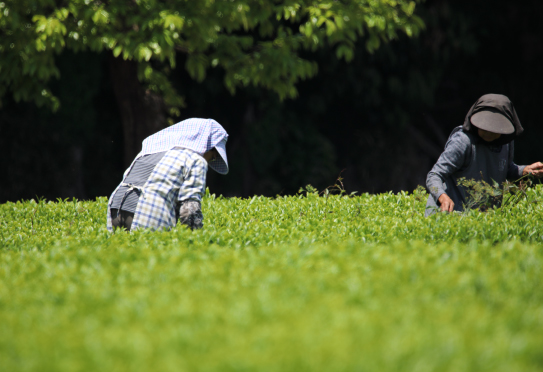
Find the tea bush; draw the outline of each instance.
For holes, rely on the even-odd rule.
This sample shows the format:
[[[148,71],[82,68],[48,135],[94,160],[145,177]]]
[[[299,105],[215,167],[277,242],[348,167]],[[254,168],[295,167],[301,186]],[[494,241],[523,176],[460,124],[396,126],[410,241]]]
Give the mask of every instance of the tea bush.
[[[296,196],[243,199],[206,195],[203,204],[205,228],[193,232],[181,226],[166,232],[109,233],[105,228],[106,198],[89,201],[27,201],[0,205],[0,364],[2,371],[79,371],[100,370],[131,371],[460,371],[542,371],[543,360],[543,187],[527,189],[527,198],[507,208],[423,217],[427,195],[408,193],[352,196],[318,195],[310,191]]]

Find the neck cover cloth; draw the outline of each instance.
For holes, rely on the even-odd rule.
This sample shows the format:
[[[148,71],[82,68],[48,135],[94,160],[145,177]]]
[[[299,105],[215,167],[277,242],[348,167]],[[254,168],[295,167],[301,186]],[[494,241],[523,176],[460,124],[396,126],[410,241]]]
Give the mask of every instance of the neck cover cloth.
[[[220,156],[214,160],[209,162],[209,166],[217,172],[221,174],[227,174],[229,170],[225,146],[228,137],[227,133],[219,123],[212,119],[191,118],[180,122],[162,130],[148,137],[143,141],[140,156],[170,150],[176,147],[186,148],[194,151],[201,155],[215,147]]]
[[[471,122],[471,117],[475,114],[482,111],[489,110],[499,113],[504,116],[513,124],[514,132],[506,135],[502,135],[496,140],[491,142],[492,145],[503,145],[513,141],[515,137],[520,135],[523,131],[522,127],[512,103],[506,96],[498,94],[486,94],[479,98],[471,108],[467,114],[463,126],[463,131],[475,134],[479,138],[477,134],[477,128]]]

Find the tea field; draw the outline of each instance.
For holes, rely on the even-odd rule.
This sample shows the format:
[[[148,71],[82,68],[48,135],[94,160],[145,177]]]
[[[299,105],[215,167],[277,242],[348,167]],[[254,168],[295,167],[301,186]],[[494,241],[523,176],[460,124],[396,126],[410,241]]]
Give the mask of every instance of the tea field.
[[[27,201],[0,205],[0,371],[355,371],[543,371],[543,186],[530,189],[526,199],[513,206],[481,213],[439,214],[424,219],[425,195],[409,193],[349,196],[307,194],[287,197],[222,198],[207,194],[203,204],[205,227],[193,232],[181,226],[167,232],[108,233],[105,227],[106,198],[89,201]]]

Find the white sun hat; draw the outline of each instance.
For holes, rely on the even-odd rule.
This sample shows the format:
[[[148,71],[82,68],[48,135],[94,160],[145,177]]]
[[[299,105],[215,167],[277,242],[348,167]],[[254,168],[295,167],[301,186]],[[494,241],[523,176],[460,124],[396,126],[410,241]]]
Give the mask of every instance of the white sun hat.
[[[201,155],[215,148],[220,156],[209,162],[209,166],[217,172],[221,174],[227,174],[229,170],[225,146],[227,141],[228,135],[222,126],[216,121],[212,119],[191,118],[180,122],[162,130],[146,138],[142,144],[142,150],[138,156],[171,150],[176,147],[186,148],[194,151]]]

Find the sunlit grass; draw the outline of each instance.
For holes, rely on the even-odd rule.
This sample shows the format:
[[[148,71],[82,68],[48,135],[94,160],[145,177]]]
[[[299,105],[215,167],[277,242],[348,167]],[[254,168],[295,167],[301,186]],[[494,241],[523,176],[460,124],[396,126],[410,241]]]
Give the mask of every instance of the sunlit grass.
[[[511,209],[461,215],[439,215],[426,219],[422,217],[425,201],[406,194],[365,195],[353,198],[304,196],[281,198],[227,199],[208,196],[204,202],[205,228],[194,232],[180,226],[169,232],[108,233],[105,229],[105,198],[95,202],[9,203],[0,206],[0,364],[2,371],[252,371],[541,371],[543,367],[543,216],[542,189],[530,190],[529,199]]]

